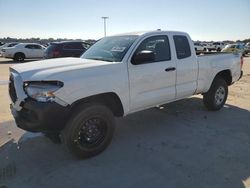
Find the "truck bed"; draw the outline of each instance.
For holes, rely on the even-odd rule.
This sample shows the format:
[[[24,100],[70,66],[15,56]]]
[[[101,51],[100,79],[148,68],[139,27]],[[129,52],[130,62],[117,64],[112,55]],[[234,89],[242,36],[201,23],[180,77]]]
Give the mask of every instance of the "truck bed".
[[[199,69],[198,80],[198,85],[197,89],[198,93],[202,91],[204,91],[203,92],[208,90],[213,80],[213,79],[217,73],[223,70],[231,70],[232,80],[232,82],[236,81],[240,76],[240,65],[239,67],[240,62],[240,58],[241,54],[237,53],[211,52],[206,52],[208,53],[204,53],[197,56],[198,65]]]
[[[233,54],[229,52],[196,52],[196,55],[199,56],[209,55],[213,55],[226,54]]]

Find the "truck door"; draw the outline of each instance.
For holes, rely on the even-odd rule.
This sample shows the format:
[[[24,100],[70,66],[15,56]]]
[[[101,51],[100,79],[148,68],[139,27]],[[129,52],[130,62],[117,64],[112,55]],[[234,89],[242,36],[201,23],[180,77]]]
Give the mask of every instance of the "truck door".
[[[158,35],[156,36],[148,37],[143,39],[141,43],[136,48],[131,59],[131,63],[128,64],[129,68],[130,95],[130,107],[131,111],[137,111],[137,110],[149,107],[169,101],[174,99],[176,93],[175,89],[176,73],[176,67],[175,60],[172,59],[168,36],[166,35]]]
[[[191,51],[190,45],[192,41],[191,40],[191,39],[184,35],[174,35],[173,38],[175,46],[176,52],[176,62],[177,68],[176,66],[177,71],[176,86],[176,98],[178,99],[193,95],[197,87],[197,86],[198,64],[196,55],[193,49]]]

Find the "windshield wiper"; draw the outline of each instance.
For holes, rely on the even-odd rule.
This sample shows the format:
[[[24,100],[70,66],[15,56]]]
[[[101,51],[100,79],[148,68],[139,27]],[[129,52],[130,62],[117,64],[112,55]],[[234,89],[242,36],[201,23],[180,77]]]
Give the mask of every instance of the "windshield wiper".
[[[97,60],[111,62],[115,62],[113,60],[100,58],[88,58],[86,59]]]

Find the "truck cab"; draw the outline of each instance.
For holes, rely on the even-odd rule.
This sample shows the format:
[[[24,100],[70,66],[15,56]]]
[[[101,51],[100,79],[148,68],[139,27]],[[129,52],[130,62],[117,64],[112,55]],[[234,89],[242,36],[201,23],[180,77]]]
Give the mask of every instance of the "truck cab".
[[[191,46],[192,42],[189,36],[184,33],[170,33],[157,32],[149,35],[145,35],[144,37],[140,37],[140,39],[134,47],[130,55],[125,61],[128,67],[129,74],[130,96],[130,111],[138,111],[152,106],[181,98],[186,95],[191,95],[195,92],[198,72],[197,64],[197,60],[193,46]],[[194,74],[189,74],[190,71]]]

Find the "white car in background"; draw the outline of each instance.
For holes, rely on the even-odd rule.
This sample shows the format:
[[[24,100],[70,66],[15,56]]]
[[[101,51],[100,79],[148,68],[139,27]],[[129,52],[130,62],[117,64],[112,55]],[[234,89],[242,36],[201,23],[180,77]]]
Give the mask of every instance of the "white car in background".
[[[221,51],[226,45],[222,42],[215,42],[211,43],[208,43],[207,45],[207,49],[210,51],[214,50],[217,51]]]
[[[6,58],[11,58],[16,61],[24,61],[24,59],[40,59],[44,57],[44,55],[45,47],[39,44],[35,43],[21,43],[17,45],[12,47],[3,48],[2,51],[2,56]]]
[[[250,42],[248,42],[245,46],[245,50],[246,54],[250,53]]]
[[[202,45],[202,44],[198,42],[194,42],[194,45],[195,51],[201,52],[202,51],[206,51],[206,47],[205,49],[204,45]]]

